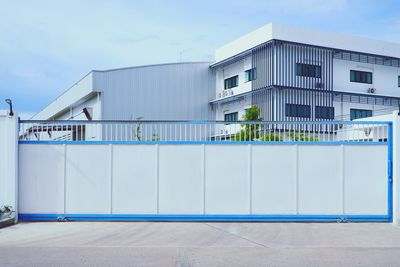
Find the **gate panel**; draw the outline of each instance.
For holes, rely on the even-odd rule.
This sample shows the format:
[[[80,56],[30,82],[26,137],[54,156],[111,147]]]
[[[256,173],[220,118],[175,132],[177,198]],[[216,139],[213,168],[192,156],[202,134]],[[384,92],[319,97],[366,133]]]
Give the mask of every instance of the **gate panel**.
[[[303,146],[299,146],[298,157],[298,200],[299,214],[342,214],[342,206],[342,194],[343,189],[342,182],[342,150],[341,146]]]
[[[251,159],[252,165],[252,214],[297,214],[297,145],[284,145],[280,146],[268,145],[263,146],[252,146],[252,155]]]
[[[376,214],[383,215],[388,213],[388,192],[387,187],[388,179],[387,175],[388,171],[387,145],[377,145],[375,146],[350,146],[344,148],[344,160],[345,164],[344,173],[344,200],[344,210],[345,214]]]
[[[18,187],[19,193],[19,213],[49,213],[51,214],[65,213],[64,206],[64,185],[65,147],[62,145],[19,145],[19,183]]]
[[[205,214],[249,214],[250,210],[250,205],[249,152],[249,147],[246,145],[206,145],[205,164]]]
[[[157,180],[158,174],[157,167],[158,163],[157,156],[157,147],[153,145],[147,145],[137,146],[133,149],[131,146],[121,145],[113,145],[112,148],[112,205],[112,212],[119,214],[153,214],[157,213]]]
[[[218,135],[205,142],[203,133],[211,133],[213,124],[209,122],[190,123],[191,127],[182,127],[183,122],[170,127],[165,123],[144,128],[151,130],[153,141],[142,141],[147,131],[137,129],[142,126],[135,122],[130,128],[116,127],[111,128],[112,133],[120,128],[126,133],[132,130],[141,135],[140,141],[43,141],[39,140],[19,141],[19,184],[20,220],[54,220],[59,217],[65,217],[71,220],[151,220],[240,221],[334,221],[338,220],[365,221],[390,221],[392,213],[391,154],[391,124],[386,122],[310,123],[277,123],[264,122],[246,126],[235,125],[242,128],[241,133],[247,139],[233,141],[226,124],[218,128]],[[29,127],[25,136],[51,135],[51,131],[69,131],[76,126],[41,125],[36,127]],[[184,140],[160,141],[166,134]],[[194,142],[185,139],[197,137]],[[248,141],[250,135],[256,138]]]
[[[202,147],[198,145],[186,145],[182,146],[162,145],[159,149],[159,214],[203,214],[203,200],[202,163]]]
[[[110,164],[111,158],[109,154],[109,147],[106,145],[86,146],[82,145],[74,146],[66,146],[66,156],[65,193],[66,191],[65,201],[66,213],[84,213],[93,214],[110,213],[111,209],[111,189]],[[44,162],[40,164],[44,165]]]

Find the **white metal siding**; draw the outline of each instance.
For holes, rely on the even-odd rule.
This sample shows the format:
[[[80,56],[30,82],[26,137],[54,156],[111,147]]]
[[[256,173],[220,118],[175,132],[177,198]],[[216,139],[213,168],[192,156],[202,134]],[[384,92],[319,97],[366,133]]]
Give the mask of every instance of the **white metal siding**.
[[[213,97],[215,93],[215,83],[207,62],[201,63],[183,63],[156,65],[113,70],[107,71],[94,71],[94,88],[102,93],[102,119],[134,119],[141,117],[146,120],[208,120],[214,118],[213,112],[208,103]]]

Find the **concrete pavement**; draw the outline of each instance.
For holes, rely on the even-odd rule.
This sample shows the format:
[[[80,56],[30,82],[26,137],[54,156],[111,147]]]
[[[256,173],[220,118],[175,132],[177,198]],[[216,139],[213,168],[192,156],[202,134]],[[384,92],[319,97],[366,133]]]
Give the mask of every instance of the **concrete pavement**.
[[[0,266],[338,266],[400,266],[400,227],[382,223],[350,223],[346,224],[328,223],[160,223],[138,222],[77,222],[55,223],[39,222],[37,223],[21,223],[0,230]]]

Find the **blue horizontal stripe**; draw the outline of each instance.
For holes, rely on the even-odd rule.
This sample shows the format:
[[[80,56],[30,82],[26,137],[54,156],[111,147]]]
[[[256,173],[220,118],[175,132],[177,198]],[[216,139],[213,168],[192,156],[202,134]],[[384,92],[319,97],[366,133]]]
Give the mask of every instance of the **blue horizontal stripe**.
[[[28,214],[24,213],[17,216],[20,221],[56,221],[59,219],[66,219],[72,221],[211,221],[240,222],[247,221],[251,222],[262,221],[303,222],[327,222],[340,221],[344,219],[347,219],[352,222],[389,222],[390,218],[386,215],[212,215],[214,214],[206,215],[197,214],[191,215],[165,214],[151,215],[153,214],[123,214],[119,215],[113,214]]]
[[[32,141],[20,140],[18,144],[54,144],[83,145],[101,145],[114,144],[137,145],[163,144],[166,145],[199,145],[203,144],[220,145],[245,145],[249,144],[256,145],[386,145],[388,142],[357,142],[353,141],[347,142],[327,142],[323,141],[309,142],[293,141],[295,142],[285,141],[268,142],[256,141],[39,141]]]

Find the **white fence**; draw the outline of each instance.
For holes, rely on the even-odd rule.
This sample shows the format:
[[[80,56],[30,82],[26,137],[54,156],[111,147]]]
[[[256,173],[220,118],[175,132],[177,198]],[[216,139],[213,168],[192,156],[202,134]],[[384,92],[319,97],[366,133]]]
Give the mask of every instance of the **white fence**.
[[[331,220],[347,218],[354,220],[389,221],[388,152],[388,145],[384,142],[370,145],[362,144],[237,144],[96,144],[19,144],[19,210],[22,219],[54,219],[58,217],[89,219],[101,218],[116,219],[171,219],[166,215],[173,215],[175,219],[206,219],[215,220],[219,218],[253,220]]]
[[[276,122],[258,121],[254,122],[236,121],[231,122],[223,121],[123,121],[42,121],[29,120],[20,122],[20,140],[25,143],[34,142],[88,142],[149,143],[172,142],[176,143],[233,142],[298,142],[361,142],[366,143],[387,141],[388,126],[387,122],[361,122],[357,121],[345,122],[322,121],[316,122],[305,121],[285,122]]]

